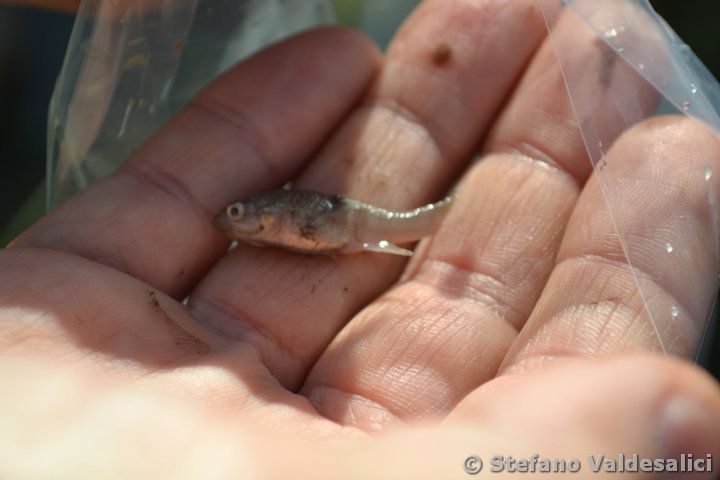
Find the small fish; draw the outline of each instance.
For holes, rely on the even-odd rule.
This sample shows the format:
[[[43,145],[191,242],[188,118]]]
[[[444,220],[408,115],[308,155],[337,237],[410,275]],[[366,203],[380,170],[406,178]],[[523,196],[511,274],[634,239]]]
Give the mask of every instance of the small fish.
[[[413,242],[435,233],[455,197],[452,195],[438,202],[403,212],[395,212],[373,206],[339,195],[332,195],[311,191],[284,189],[270,192],[247,200],[232,203],[213,219],[213,226],[229,238],[256,245],[267,245],[310,254],[347,254],[368,251],[410,256],[413,252],[395,244]]]

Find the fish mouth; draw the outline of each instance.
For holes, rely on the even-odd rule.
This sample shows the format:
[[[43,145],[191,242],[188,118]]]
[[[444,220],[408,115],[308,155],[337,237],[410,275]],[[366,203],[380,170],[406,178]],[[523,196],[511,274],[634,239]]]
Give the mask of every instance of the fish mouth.
[[[214,228],[220,232],[226,235],[230,232],[230,223],[227,218],[224,212],[220,213],[213,218],[211,222]]]
[[[211,222],[214,228],[225,236],[230,239],[234,239],[251,238],[264,230],[263,225],[258,225],[253,227],[233,221],[224,211],[214,217]]]

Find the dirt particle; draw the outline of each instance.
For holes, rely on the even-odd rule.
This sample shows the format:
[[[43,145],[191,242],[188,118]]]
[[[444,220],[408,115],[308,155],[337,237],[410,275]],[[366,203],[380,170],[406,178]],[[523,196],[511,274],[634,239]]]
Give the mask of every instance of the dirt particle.
[[[174,42],[173,46],[176,50],[180,50],[184,46],[184,42],[182,39],[178,39]]]
[[[149,294],[151,306],[155,309],[162,310],[159,304],[156,293],[152,290],[147,290],[148,296]]]
[[[145,291],[149,297],[151,310],[156,314],[158,319],[167,327],[166,333],[174,344],[179,347],[194,352],[199,355],[207,354],[210,350],[210,347],[200,339],[183,329],[163,308],[160,304],[157,293],[149,289]]]
[[[433,50],[431,56],[431,60],[434,65],[439,66],[443,66],[447,64],[451,61],[453,54],[452,50],[449,45],[442,43],[436,46]]]
[[[122,70],[127,71],[132,70],[140,67],[146,64],[147,60],[146,56],[140,54],[136,54],[138,55],[133,55],[129,57],[126,61]]]
[[[141,46],[145,41],[144,37],[140,36],[139,36],[132,39],[128,42],[128,46],[130,47],[134,47]]]
[[[344,292],[348,292],[349,291],[349,287],[345,286],[344,285],[343,290]]]

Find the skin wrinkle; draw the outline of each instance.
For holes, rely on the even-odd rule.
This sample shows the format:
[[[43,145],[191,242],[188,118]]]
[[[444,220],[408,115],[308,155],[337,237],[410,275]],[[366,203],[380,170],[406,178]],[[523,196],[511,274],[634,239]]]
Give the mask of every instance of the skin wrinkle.
[[[422,343],[418,341],[423,335],[425,328],[425,324],[421,319],[413,317],[406,313],[402,312],[397,312],[403,314],[403,318],[398,320],[410,319],[410,322],[401,321],[396,323],[392,330],[397,330],[399,334],[393,335],[397,340],[392,343],[394,347],[400,340],[404,341],[400,352],[395,352],[394,349],[388,349],[381,359],[379,373],[386,373],[392,369],[398,358],[407,358],[412,349],[416,348],[416,345]],[[381,315],[382,312],[376,312],[375,317],[385,317],[388,315]]]
[[[502,211],[492,216],[495,217],[503,217],[512,218],[512,215],[507,214],[507,211],[511,202],[507,202],[503,207]],[[492,228],[495,229],[506,226],[506,222],[498,222],[493,222]],[[510,265],[516,265],[518,261],[523,261],[522,255],[518,254],[515,261]],[[525,178],[525,183],[527,183],[532,175],[532,171],[531,170]],[[486,237],[487,241],[493,241],[493,236],[490,232]],[[481,251],[488,248],[487,243],[476,250]],[[542,185],[538,185],[535,190],[542,191]],[[533,195],[528,195],[524,192],[522,192],[523,197]],[[467,269],[464,265],[457,265],[462,268]],[[517,196],[521,194],[518,188]],[[528,313],[526,313],[521,316],[526,317]],[[563,213],[559,213],[556,215],[560,216]],[[452,260],[453,265],[457,263]],[[510,270],[509,268],[505,268],[505,270]],[[563,211],[567,211],[567,209],[563,209]],[[484,224],[482,228],[486,228]],[[469,235],[473,237],[473,234]],[[536,234],[540,232],[535,232]]]
[[[241,105],[234,105],[233,108],[221,101],[217,101],[208,96],[199,96],[196,102],[192,102],[185,108],[196,110],[232,127],[237,132],[242,144],[246,146],[251,154],[257,160],[253,163],[261,165],[266,169],[266,177],[275,179],[286,178],[287,172],[278,159],[282,157],[273,149],[272,144],[263,135],[261,129],[254,125],[252,118],[245,112]],[[213,214],[208,214],[208,218],[212,218]]]
[[[332,385],[324,385],[318,384],[312,386],[312,390],[308,394],[308,398],[311,404],[319,411],[332,413],[335,410],[342,410],[342,417],[350,417],[351,422],[343,421],[343,419],[331,414],[328,418],[337,422],[341,425],[355,425],[362,424],[368,427],[374,426],[374,429],[369,428],[364,431],[371,434],[385,430],[390,425],[401,423],[400,418],[384,405],[358,393]],[[377,411],[382,411],[381,415],[385,417],[390,417],[391,421],[385,419],[385,423],[372,425],[368,425],[363,422],[358,421],[355,410],[352,406],[338,409],[338,405],[333,405],[338,402],[347,405],[357,405],[361,407],[371,406]],[[323,404],[327,402],[328,397],[332,398],[329,403],[333,406],[323,408]]]
[[[559,237],[563,235],[565,228],[565,222],[557,222],[567,216],[570,210],[568,203],[564,208],[557,210],[553,218],[546,222],[539,222],[540,228],[530,234],[534,236],[545,237],[545,232],[554,226],[554,234],[547,240],[548,249],[553,245],[559,245],[559,243],[554,241]],[[516,255],[506,270],[515,271],[518,263],[523,262],[528,263],[528,255],[524,253]],[[529,269],[523,278],[518,279],[518,283],[523,283],[524,280],[532,276],[534,268],[540,269],[544,266],[538,266],[538,259],[533,259],[529,264]],[[542,193],[545,187],[542,183],[539,182],[535,187],[527,196],[533,198],[542,198]],[[541,255],[540,260],[547,257],[546,255]],[[545,229],[541,229],[545,225],[549,226]],[[533,228],[538,228],[536,224]],[[541,253],[550,253],[544,251]],[[552,261],[549,257],[547,260]]]
[[[126,162],[116,175],[126,175],[136,182],[140,184],[139,190],[143,190],[143,187],[147,187],[158,192],[166,194],[173,200],[180,204],[187,210],[198,214],[199,225],[206,224],[208,219],[212,218],[213,214],[210,210],[210,206],[203,203],[201,199],[194,194],[189,186],[175,175],[169,171],[163,169],[149,162]]]
[[[446,382],[439,382],[432,373],[436,371],[427,365],[419,364],[410,364],[405,366],[396,376],[394,381],[390,383],[390,388],[381,395],[387,397],[396,396],[396,403],[401,406],[404,412],[401,419],[406,422],[415,419],[423,418],[424,414],[444,412],[449,410],[442,405],[454,404],[456,400],[452,396]],[[432,417],[425,417],[426,421]]]
[[[597,262],[608,265],[612,267],[623,269],[627,269],[627,264],[608,259],[601,256],[589,256],[584,256],[564,259],[563,262],[578,261],[590,263]],[[643,280],[653,283],[654,288],[667,298],[672,299],[672,295],[663,289],[657,284],[647,277],[643,277],[643,272],[639,272],[639,274]],[[546,322],[546,324],[552,324],[553,320],[552,319],[560,315],[569,308],[576,308],[586,303],[582,303],[578,304],[573,304],[566,307],[562,310],[553,314]],[[633,317],[638,319],[643,318],[645,323],[649,326],[653,325],[647,314],[644,310],[640,312],[633,310],[635,313]],[[535,332],[532,337],[536,337],[539,332]],[[665,325],[671,325],[668,321]],[[629,331],[629,328],[624,329]]]
[[[551,169],[563,174],[571,179],[578,189],[582,188],[585,180],[585,172],[579,172],[575,174],[563,167],[549,152],[545,151],[539,146],[539,142],[535,142],[530,136],[523,138],[519,138],[510,140],[502,139],[493,143],[492,150],[492,154],[502,154],[506,153],[523,160],[544,165]]]
[[[358,382],[356,390],[338,386],[348,382],[344,381],[337,383],[337,381],[332,384],[317,384],[311,379],[305,383],[303,390],[309,398],[313,398],[313,391],[318,388],[333,390],[360,397],[380,406],[397,418],[401,417],[380,399],[387,397],[383,392],[384,384],[377,385],[373,382]],[[388,374],[394,363],[389,360],[406,357],[410,349],[414,347],[415,341],[406,335],[386,335],[394,339],[392,347],[384,350],[383,355],[377,362],[380,366],[375,376],[382,376]],[[395,324],[394,329],[400,328],[402,332],[409,332],[412,336],[417,337],[422,334],[422,329],[415,328],[414,322],[400,322]],[[400,352],[395,352],[395,346],[401,339],[405,342]],[[350,372],[345,372],[344,380],[354,377]],[[325,377],[339,380],[337,374],[332,374]],[[375,312],[371,316],[379,316],[380,312]],[[359,371],[368,371],[360,366]],[[318,410],[322,412],[321,406],[317,406]],[[383,306],[378,309],[382,311]]]
[[[576,256],[572,256],[564,257],[556,266],[556,270],[564,263],[575,261],[583,261],[591,263],[596,262],[614,267],[623,270],[632,270],[633,276],[637,278],[643,283],[647,282],[655,289],[660,292],[674,304],[684,309],[681,302],[670,292],[643,270],[636,266],[630,267],[627,263],[599,253],[586,253]],[[641,298],[643,302],[646,300]],[[662,342],[663,339],[658,340]]]
[[[461,329],[455,329],[449,336],[441,335],[441,342],[430,342],[423,344],[423,348],[416,352],[412,356],[406,355],[398,356],[406,359],[404,363],[407,365],[406,371],[414,365],[418,365],[423,369],[427,369],[433,358],[443,356],[438,354],[442,348],[450,343],[456,336]],[[445,311],[440,311],[431,316],[430,322],[422,321],[422,330],[428,332],[432,332],[435,327],[442,326],[445,328],[439,329],[444,332],[449,327],[453,327],[453,321],[449,325],[444,321],[452,312],[457,314],[456,319],[462,319],[463,315],[452,310],[450,306],[446,306]],[[435,338],[440,337],[439,332],[434,335]],[[418,335],[422,332],[418,329]]]
[[[606,314],[604,320],[598,325],[591,323],[586,325],[590,327],[591,339],[595,346],[594,354],[601,354],[603,347],[610,335],[609,328],[613,322],[614,319],[621,316],[621,304],[617,301],[609,301],[609,310]],[[577,321],[574,323],[579,326],[581,322]],[[579,340],[583,338],[582,336],[578,336]],[[606,337],[605,341],[603,340],[602,336]],[[569,342],[572,343],[572,336]]]
[[[413,372],[418,375],[430,371],[433,358],[439,358],[443,355],[436,355],[442,350],[444,346],[452,342],[459,335],[466,331],[467,327],[459,324],[449,337],[442,338],[442,342],[419,342],[409,339],[403,351],[396,353],[393,348],[387,349],[386,357],[378,362],[381,366],[374,378],[388,376],[392,371],[392,376],[395,380],[391,381],[391,386],[399,379],[404,385],[406,374]],[[412,321],[408,323],[398,320],[402,328],[410,331],[417,335],[424,334],[426,335],[434,330],[447,331],[443,326],[448,324],[448,314],[455,313],[453,305],[447,305],[443,310],[434,312],[430,323],[419,320],[414,322],[413,312],[405,313]],[[414,395],[406,399],[410,410],[409,414],[416,416],[426,411],[444,411],[450,407],[444,406],[454,404],[456,400],[446,400],[440,403],[432,401],[419,410],[412,406],[417,397]],[[368,385],[376,393],[371,396],[377,400],[378,395],[389,395],[383,391],[389,387],[381,385],[379,389]],[[414,343],[424,346],[422,350],[414,352],[410,349]],[[403,367],[398,371],[397,359],[405,359],[402,363]],[[467,313],[456,314],[458,319],[467,318]],[[431,377],[423,380],[429,384],[436,385]],[[394,335],[391,337],[407,339],[406,335]],[[412,391],[422,390],[421,386],[415,386]],[[416,305],[415,308],[421,310],[425,308],[421,305]],[[395,392],[394,388],[390,388],[389,392]],[[421,328],[414,328],[415,323]],[[427,400],[437,400],[436,397]],[[386,316],[391,313],[385,312]]]
[[[194,299],[191,304],[190,309],[195,318],[229,340],[245,342],[253,348],[259,356],[261,363],[271,372],[276,371],[276,364],[281,362],[286,368],[294,366],[293,370],[302,370],[313,363],[301,358],[278,337],[274,335],[263,326],[263,322],[259,322],[237,306],[219,298],[207,297],[203,299]],[[238,335],[226,331],[219,325],[227,322],[217,322],[210,319],[212,316],[227,316],[232,319],[233,328],[240,328],[243,332]],[[291,390],[296,388],[292,385],[287,383],[289,379],[277,378],[280,383]],[[210,313],[205,311],[211,309]]]
[[[498,296],[483,288],[486,283],[482,279],[488,279],[493,284],[503,289],[509,289],[510,287],[491,275],[475,270],[469,270],[446,260],[427,260],[416,276],[412,280],[426,285],[438,291],[446,293],[456,297],[470,298],[481,305],[487,307],[497,314],[500,318],[513,332],[517,333],[516,323],[521,324],[523,319],[529,314],[517,311],[508,302],[501,300]],[[453,270],[450,274],[442,273],[442,281],[436,282],[426,277],[431,277],[436,274],[425,270],[428,263],[434,268],[438,265],[445,266]],[[460,280],[454,281],[455,275],[471,276],[472,280],[463,282]],[[467,297],[468,289],[473,293],[472,297]],[[508,320],[508,312],[510,317],[514,317],[513,321]],[[482,281],[477,282],[471,281],[478,278]],[[462,282],[460,286],[455,284]],[[449,282],[447,276],[451,277]],[[493,302],[486,301],[487,298]]]
[[[406,106],[391,97],[377,97],[370,102],[366,107],[369,112],[375,109],[384,110],[390,113],[392,117],[400,120],[404,126],[410,126],[403,129],[403,133],[408,132],[417,132],[417,138],[424,140],[423,144],[424,148],[432,151],[438,158],[449,159],[461,158],[465,154],[457,149],[453,149],[451,145],[441,141],[442,136],[435,132],[437,125],[433,122],[429,123],[423,120],[418,113],[414,112],[409,106]]]
[[[499,212],[494,216],[495,221],[491,224],[488,232],[484,237],[482,244],[478,245],[477,252],[484,252],[488,250],[488,244],[497,237],[496,232],[505,225],[504,221],[508,218],[513,218],[508,213],[511,209],[515,208],[515,200],[517,200],[521,190],[529,180],[532,174],[532,171],[523,172],[523,176],[519,181],[517,188],[502,206]],[[508,177],[516,175],[516,169],[509,169],[502,173]],[[475,225],[476,229],[482,228],[487,230],[487,225]],[[504,183],[504,178],[498,179],[498,184]]]
[[[619,324],[624,326],[626,332],[633,332],[632,327],[642,321],[642,327],[647,325],[646,316],[643,315],[634,308],[629,308],[619,303],[615,303],[607,314],[605,321],[599,326],[600,328],[604,325],[610,326]],[[586,338],[585,343],[588,347],[593,348],[593,352],[587,352],[593,355],[601,355],[619,351],[635,350],[637,347],[632,347],[632,338],[628,338],[616,339],[616,344],[607,343],[603,343],[599,337],[599,332],[593,332],[592,338]],[[572,344],[572,337],[568,343]],[[577,319],[574,324],[580,323]],[[579,337],[581,341],[583,337]]]
[[[419,352],[415,363],[421,366],[422,372],[429,371],[437,371],[429,366],[435,363],[442,366],[443,362],[433,361],[436,359],[446,357],[443,353],[443,348],[453,344],[453,342],[460,334],[465,333],[466,328],[460,326],[450,333],[450,335],[441,337],[441,341],[432,345],[432,342],[426,346],[424,352]],[[438,402],[434,403],[440,408],[444,404],[442,411],[446,411],[460,399],[460,395],[456,395],[451,399],[442,403]],[[441,316],[445,316],[452,311],[449,308],[443,315],[439,315],[435,322],[439,324]],[[425,384],[429,384],[432,381],[429,376],[425,377]],[[454,363],[447,361],[443,363],[450,365]],[[446,388],[447,392],[452,393],[452,389]],[[464,315],[458,315],[458,319],[462,319]],[[441,382],[443,385],[447,382]]]

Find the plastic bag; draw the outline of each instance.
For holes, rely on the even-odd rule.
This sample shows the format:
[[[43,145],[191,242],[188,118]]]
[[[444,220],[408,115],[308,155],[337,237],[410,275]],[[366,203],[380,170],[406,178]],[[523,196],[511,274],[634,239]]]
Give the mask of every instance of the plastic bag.
[[[48,209],[87,185],[111,172],[211,80],[235,63],[271,43],[311,27],[337,22],[338,16],[343,23],[362,28],[382,45],[390,38],[399,24],[419,0],[251,0],[175,0],[171,2],[106,0],[96,1],[84,0],[80,6],[63,65],[50,105],[48,123]]]
[[[174,113],[184,106],[195,93],[230,65],[266,44],[311,26],[335,21],[327,0],[288,2],[280,0],[178,0],[171,2],[157,2],[150,0],[127,2],[105,0],[100,2],[83,1],[80,6],[66,56],[50,106],[48,125],[48,206],[57,204],[79,189],[111,172],[166,121]]]
[[[616,230],[661,349],[666,352],[692,356],[700,352],[702,340],[711,321],[717,293],[720,255],[718,196],[711,179],[717,167],[711,164],[687,166],[691,171],[673,171],[647,153],[642,162],[614,157],[616,163],[608,162],[606,155],[616,139],[640,122],[659,115],[676,114],[691,116],[705,127],[720,131],[717,107],[720,103],[720,86],[692,52],[653,10],[647,0],[573,0],[561,2],[557,0],[540,0],[578,124],[591,162],[601,186]],[[648,205],[642,196],[648,187],[662,189],[675,189],[673,194],[693,196],[700,201],[679,202],[670,209]],[[588,67],[588,58],[578,59],[578,39],[588,39],[596,45],[596,68]],[[687,234],[707,236],[700,250],[687,251],[683,238]],[[676,283],[687,277],[703,280],[691,291]],[[669,303],[663,293],[684,292]],[[628,215],[629,207],[646,217],[642,220]],[[667,256],[663,262],[653,261],[659,256]],[[680,272],[672,267],[687,269]]]

